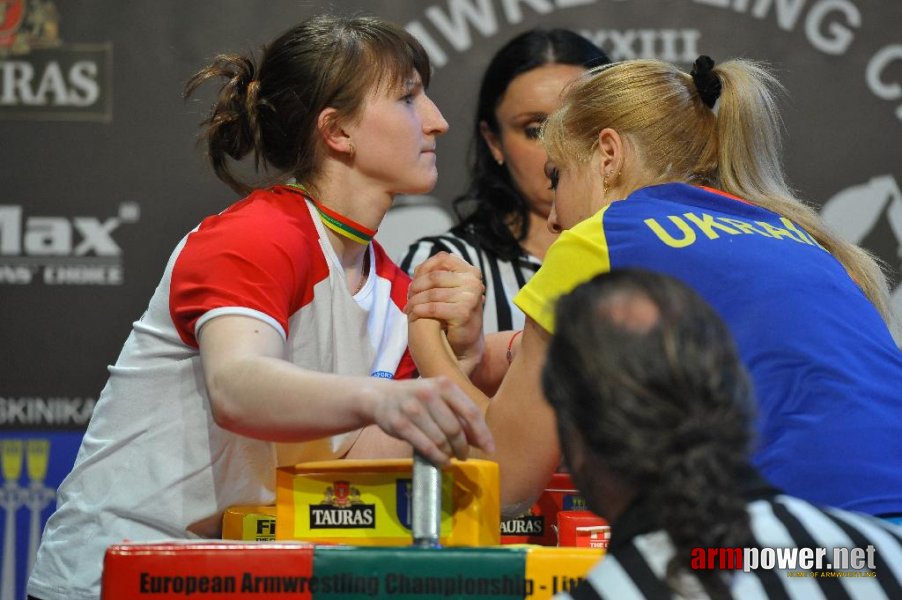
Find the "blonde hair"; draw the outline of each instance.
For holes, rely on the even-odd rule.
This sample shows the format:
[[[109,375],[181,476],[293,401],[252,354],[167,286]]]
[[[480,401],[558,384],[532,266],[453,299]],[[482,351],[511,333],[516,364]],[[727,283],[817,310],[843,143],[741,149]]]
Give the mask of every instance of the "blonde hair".
[[[784,88],[762,64],[739,59],[718,64],[713,70],[723,87],[714,110],[705,105],[690,75],[665,62],[654,60],[632,60],[594,68],[570,86],[559,110],[552,114],[544,125],[542,137],[550,160],[564,167],[589,161],[602,128],[612,128],[622,135],[639,155],[647,173],[654,173],[644,185],[677,181],[714,186],[787,218],[801,226],[841,264],[877,308],[890,328],[894,329],[886,278],[876,259],[865,250],[842,239],[827,226],[814,209],[795,196],[787,182],[782,165],[782,124],[774,95]]]

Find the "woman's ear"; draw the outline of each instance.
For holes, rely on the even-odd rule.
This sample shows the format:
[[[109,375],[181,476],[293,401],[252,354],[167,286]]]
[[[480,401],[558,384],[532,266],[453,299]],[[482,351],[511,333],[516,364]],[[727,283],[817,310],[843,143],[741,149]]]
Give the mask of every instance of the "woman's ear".
[[[504,161],[504,156],[501,143],[497,135],[491,129],[487,122],[483,120],[480,123],[479,130],[491,153],[494,159],[499,165],[503,165]]]
[[[625,159],[625,141],[616,130],[610,128],[606,128],[599,131],[597,149],[599,154],[601,171],[598,176],[607,177],[620,172],[622,170]]]
[[[354,147],[349,134],[342,126],[338,111],[334,108],[328,107],[321,111],[317,120],[317,128],[321,138],[329,149],[337,153],[353,155]]]

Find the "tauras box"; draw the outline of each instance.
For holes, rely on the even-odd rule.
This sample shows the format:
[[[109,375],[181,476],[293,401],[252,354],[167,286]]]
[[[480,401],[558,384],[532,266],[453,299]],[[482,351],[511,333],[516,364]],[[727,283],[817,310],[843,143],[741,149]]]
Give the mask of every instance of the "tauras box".
[[[525,513],[504,520],[501,524],[501,544],[518,544],[525,543],[552,546],[558,545],[558,537],[556,529],[557,516],[560,511],[580,510],[585,508],[585,501],[567,473],[554,473],[536,503]]]
[[[574,544],[559,544],[558,519],[561,512],[568,513],[585,510],[585,502],[567,473],[555,473],[534,505],[525,513],[500,521],[500,541],[501,545],[532,544],[546,546],[569,545]],[[261,505],[231,506],[224,512],[222,535],[224,539],[250,541],[268,541],[276,539],[277,521],[277,511],[275,506]],[[346,517],[323,514],[331,503],[309,507],[310,518],[319,524],[320,535],[315,536],[320,540],[327,523],[339,523],[334,529],[352,529],[347,524],[355,518],[360,519],[365,506],[359,508],[360,513],[351,513]],[[406,484],[401,496],[404,501],[405,528],[409,529],[407,503]],[[357,529],[367,530],[376,536],[376,528],[362,522]],[[350,503],[351,490],[349,485],[347,489]],[[339,488],[339,494],[343,494],[343,488]]]
[[[392,546],[411,544],[412,496],[412,459],[391,460],[342,460],[303,463],[277,469],[276,515],[278,524],[275,533],[276,540],[306,540],[318,542]],[[451,465],[442,471],[442,511],[439,543],[445,546],[481,546],[498,544],[500,528],[500,497],[497,463],[472,459],[465,461],[452,461]]]

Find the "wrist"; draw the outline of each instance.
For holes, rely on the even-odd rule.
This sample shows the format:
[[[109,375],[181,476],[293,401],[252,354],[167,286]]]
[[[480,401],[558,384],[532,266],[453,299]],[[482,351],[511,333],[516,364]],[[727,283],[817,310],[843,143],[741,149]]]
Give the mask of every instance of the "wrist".
[[[464,352],[455,356],[462,371],[470,377],[476,368],[482,363],[485,353],[485,345],[484,340],[481,336],[478,342],[469,346]]]
[[[353,411],[358,421],[358,426],[365,426],[377,423],[377,419],[378,408],[384,396],[383,388],[388,382],[379,378],[367,377],[363,377],[360,385],[356,386],[356,391],[353,397],[354,406]]]
[[[431,377],[443,374],[449,361],[456,361],[456,358],[438,321],[430,319],[419,319],[409,323],[408,329],[409,333],[408,346],[421,377]]]

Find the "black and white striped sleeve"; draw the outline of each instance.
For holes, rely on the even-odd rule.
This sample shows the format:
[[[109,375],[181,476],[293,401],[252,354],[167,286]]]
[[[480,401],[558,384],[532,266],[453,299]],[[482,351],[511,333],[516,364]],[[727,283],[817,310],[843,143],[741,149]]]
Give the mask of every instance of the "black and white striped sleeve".
[[[412,276],[414,269],[429,258],[440,252],[444,251],[457,256],[469,263],[474,264],[474,253],[472,248],[462,240],[450,235],[423,237],[410,245],[407,252],[400,262],[399,267]]]
[[[781,568],[779,564],[766,567],[748,564],[739,570],[721,572],[730,587],[730,597],[745,600],[807,600],[812,598],[843,599],[902,599],[902,528],[875,517],[832,508],[820,508],[794,497],[779,495],[750,503],[748,507],[755,550],[772,549],[824,549],[826,563],[819,571],[801,572],[798,567]],[[664,532],[653,532],[637,536],[600,561],[577,588],[555,596],[556,600],[583,599],[615,599],[620,600],[680,597],[667,587],[664,567],[674,554],[668,537]],[[874,568],[855,573],[848,572],[846,566],[831,564],[834,549],[871,549]],[[698,581],[687,568],[684,581],[696,591],[692,598],[708,598],[706,594],[692,584]]]

